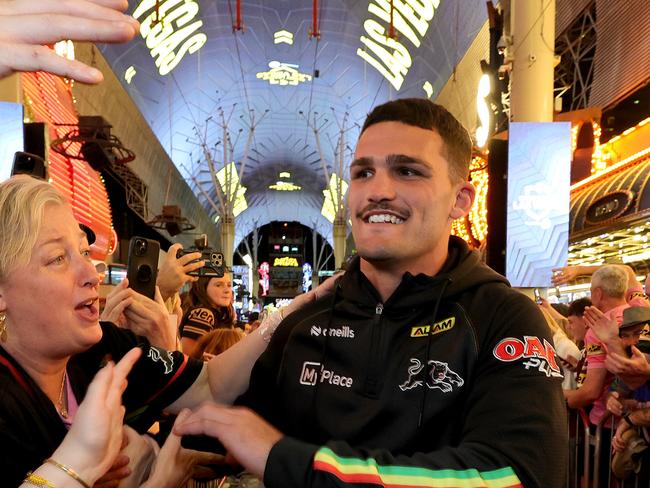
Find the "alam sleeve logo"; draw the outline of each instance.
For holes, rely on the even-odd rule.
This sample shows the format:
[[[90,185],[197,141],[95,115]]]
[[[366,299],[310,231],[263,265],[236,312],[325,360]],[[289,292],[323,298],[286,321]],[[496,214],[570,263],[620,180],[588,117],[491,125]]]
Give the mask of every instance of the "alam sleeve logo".
[[[563,377],[560,369],[557,364],[555,357],[556,353],[552,345],[545,339],[533,336],[524,336],[523,340],[516,338],[510,337],[502,339],[495,347],[493,351],[494,357],[500,361],[507,362],[521,361],[526,370],[536,370],[544,374],[548,377]]]

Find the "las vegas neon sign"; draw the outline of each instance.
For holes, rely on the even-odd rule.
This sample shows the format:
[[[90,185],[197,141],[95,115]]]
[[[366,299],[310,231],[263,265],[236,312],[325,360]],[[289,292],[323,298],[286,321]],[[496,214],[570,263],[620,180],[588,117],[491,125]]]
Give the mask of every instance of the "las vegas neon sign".
[[[364,47],[357,49],[357,54],[380,73],[396,90],[400,89],[407,73],[412,64],[412,58],[407,46],[409,43],[416,48],[419,48],[441,0],[393,0],[393,26],[400,35],[400,40],[388,37],[387,32],[391,17],[391,0],[373,0],[369,3],[368,12],[373,16],[365,20],[364,25],[365,34],[359,38]]]
[[[199,11],[198,1],[186,0],[167,0],[159,3],[155,0],[142,0],[133,13],[133,17],[141,22],[140,33],[144,39],[159,72],[163,76],[169,74],[181,61],[186,54],[196,53],[207,41],[207,35],[199,31],[203,25],[203,21],[197,18]]]

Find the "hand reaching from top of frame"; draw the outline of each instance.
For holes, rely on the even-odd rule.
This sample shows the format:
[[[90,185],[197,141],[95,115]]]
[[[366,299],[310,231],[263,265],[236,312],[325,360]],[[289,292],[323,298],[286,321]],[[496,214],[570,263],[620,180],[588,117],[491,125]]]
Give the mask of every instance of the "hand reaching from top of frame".
[[[51,49],[45,46],[64,40],[110,43],[127,42],[137,34],[140,25],[133,18],[122,13],[128,6],[128,0],[0,0],[0,78],[22,71],[44,71],[63,76],[85,83],[100,83],[104,78],[100,71],[75,60],[68,60],[58,55]]]
[[[579,266],[566,266],[565,267],[555,268],[553,269],[552,280],[553,285],[556,286],[564,285],[573,281],[582,274]]]

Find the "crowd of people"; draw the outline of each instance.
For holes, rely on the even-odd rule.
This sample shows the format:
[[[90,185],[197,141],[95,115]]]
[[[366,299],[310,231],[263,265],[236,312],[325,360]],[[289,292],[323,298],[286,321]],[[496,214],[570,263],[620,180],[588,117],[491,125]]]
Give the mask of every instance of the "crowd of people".
[[[612,264],[608,265],[567,267],[556,270],[555,283],[560,285],[572,282],[580,276],[590,278],[590,298],[580,298],[571,303],[564,314],[553,311],[555,325],[559,328],[563,337],[571,339],[573,347],[560,349],[556,335],[554,337],[557,353],[567,366],[565,370],[564,394],[568,407],[575,410],[582,409],[588,414],[592,437],[599,430],[600,456],[598,460],[599,472],[591,475],[599,478],[604,487],[610,483],[610,466],[615,476],[625,478],[633,474],[629,467],[638,468],[639,463],[629,463],[625,470],[616,459],[631,448],[637,449],[630,440],[641,439],[640,434],[646,435],[644,443],[650,440],[642,427],[650,425],[645,419],[650,413],[646,404],[646,381],[650,378],[647,352],[650,339],[650,303],[633,269],[628,265]],[[545,301],[541,306],[547,310],[552,307]],[[631,438],[632,430],[638,435]]]
[[[375,107],[364,122],[350,169],[349,208],[357,253],[344,274],[293,300],[291,304],[255,322],[246,336],[233,330],[231,277],[195,279],[199,252],[177,256],[178,245],[173,245],[159,271],[157,296],[153,300],[134,292],[126,281],[114,289],[100,312],[97,273],[89,257],[94,232],[78,223],[67,200],[48,183],[22,174],[0,184],[0,476],[4,486],[108,487],[113,486],[180,487],[192,476],[210,476],[206,466],[237,464],[271,488],[371,486],[516,486],[553,488],[565,485],[568,459],[566,408],[590,408],[590,422],[599,424],[608,410],[623,420],[607,425],[615,431],[613,449],[625,450],[629,429],[650,423],[645,387],[650,367],[639,341],[650,318],[637,283],[623,266],[603,266],[593,272],[590,303],[583,300],[570,304],[567,323],[547,302],[540,307],[484,264],[463,240],[450,235],[452,221],[468,215],[476,192],[468,180],[472,146],[469,134],[446,109],[426,99],[400,99]],[[122,0],[1,0],[0,5],[0,76],[23,70],[45,70],[92,84],[102,79],[96,69],[57,56],[41,45],[65,39],[123,43],[137,34],[137,22],[122,13],[128,4]],[[169,416],[176,416],[166,438],[158,442],[146,433]],[[183,436],[207,435],[207,451],[183,447]],[[562,369],[577,372],[574,388],[563,380]],[[191,291],[182,301],[178,291],[190,281]],[[555,276],[560,281],[577,270],[566,268]]]

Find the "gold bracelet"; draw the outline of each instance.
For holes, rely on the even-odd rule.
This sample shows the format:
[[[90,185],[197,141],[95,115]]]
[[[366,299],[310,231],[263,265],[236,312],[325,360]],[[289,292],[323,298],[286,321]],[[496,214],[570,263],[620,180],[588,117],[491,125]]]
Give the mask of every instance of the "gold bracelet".
[[[36,474],[30,472],[24,480],[24,482],[40,487],[56,488],[55,484],[44,478]]]
[[[48,458],[45,462],[53,465],[60,469],[68,475],[74,479],[85,488],[91,488],[91,486],[84,481],[77,473],[77,472],[70,467],[66,465],[60,463],[52,458]]]

